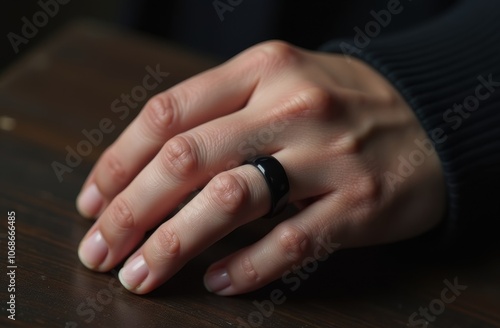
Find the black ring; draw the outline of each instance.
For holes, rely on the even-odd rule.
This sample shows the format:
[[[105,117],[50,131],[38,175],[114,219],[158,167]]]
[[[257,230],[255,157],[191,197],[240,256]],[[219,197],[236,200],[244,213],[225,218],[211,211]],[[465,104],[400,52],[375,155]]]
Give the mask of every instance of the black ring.
[[[245,162],[245,164],[249,164],[257,168],[261,172],[265,179],[271,194],[271,209],[265,217],[270,218],[280,213],[287,205],[289,198],[289,191],[290,191],[288,178],[285,170],[279,161],[274,156],[257,156]]]

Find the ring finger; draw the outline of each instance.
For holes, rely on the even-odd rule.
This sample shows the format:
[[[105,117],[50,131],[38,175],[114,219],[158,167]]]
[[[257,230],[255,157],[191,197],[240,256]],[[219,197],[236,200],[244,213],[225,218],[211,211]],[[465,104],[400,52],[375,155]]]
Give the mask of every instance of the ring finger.
[[[161,225],[145,243],[142,247],[126,264],[120,272],[120,280],[127,289],[140,294],[147,293],[159,286],[180,270],[185,263],[211,245],[238,227],[266,214],[269,210],[271,205],[271,196],[265,180],[261,173],[251,165],[244,165],[219,174],[186,206],[170,220]],[[290,186],[297,191],[290,194],[290,201],[294,201],[300,198],[316,196],[314,194],[305,194],[303,190],[317,191],[321,188],[300,188],[296,186]],[[295,176],[301,169],[294,166],[292,162],[287,161],[282,163],[290,176]],[[278,160],[283,157],[284,150],[275,156]]]

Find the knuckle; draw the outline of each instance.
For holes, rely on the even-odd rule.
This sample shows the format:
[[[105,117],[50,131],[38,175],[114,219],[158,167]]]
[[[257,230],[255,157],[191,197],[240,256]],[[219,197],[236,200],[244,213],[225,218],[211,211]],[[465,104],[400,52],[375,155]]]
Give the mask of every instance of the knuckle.
[[[375,207],[381,200],[383,191],[383,184],[381,178],[371,173],[364,173],[360,178],[356,179],[356,181],[352,186],[353,190],[352,195],[355,205],[359,210],[364,209],[372,211]]]
[[[261,277],[257,271],[256,271],[254,266],[249,256],[244,256],[240,261],[240,266],[244,274],[244,278],[245,278],[251,283],[256,283],[260,282],[261,278]]]
[[[302,98],[303,98],[309,101],[305,102],[310,105],[309,112],[330,113],[333,109],[339,105],[336,97],[329,91],[323,87],[314,86],[309,88],[303,92]]]
[[[354,155],[356,156],[363,152],[367,144],[373,140],[373,137],[380,131],[377,127],[377,123],[374,119],[367,118],[358,123],[350,129],[341,133],[341,134],[336,143],[341,155],[348,155],[346,156]]]
[[[285,66],[294,63],[299,57],[299,51],[291,45],[285,42],[273,40],[264,42],[254,47],[252,52],[248,52],[252,62],[259,67],[262,66],[270,68],[277,68]]]
[[[110,221],[115,230],[122,231],[127,231],[133,229],[135,225],[134,217],[131,208],[125,200],[121,197],[117,197],[112,203],[109,208]]]
[[[215,203],[215,205],[222,209],[226,214],[235,215],[241,212],[245,205],[250,192],[248,186],[243,180],[236,177],[233,173],[227,172],[223,172],[214,178],[209,189]]]
[[[309,237],[307,235],[304,231],[294,226],[288,224],[286,225],[282,225],[279,229],[279,245],[284,256],[290,263],[296,263],[300,261],[305,257],[310,245]]]
[[[153,260],[159,260],[175,258],[180,252],[180,242],[178,236],[168,227],[160,227],[155,233],[152,242],[152,251]]]
[[[333,113],[333,109],[336,105],[335,98],[329,91],[322,87],[312,86],[301,91],[288,98],[286,101],[281,104],[277,111],[276,115],[281,118],[292,119],[306,117],[316,117],[322,119],[328,118]]]
[[[168,129],[173,123],[175,111],[178,109],[176,97],[172,92],[168,92],[160,95],[157,95],[150,99],[145,108],[145,119],[147,132],[163,138],[167,135]]]
[[[269,58],[285,58],[288,56],[294,56],[297,52],[294,46],[284,41],[278,40],[269,40],[271,41],[266,41],[260,44],[258,47],[262,51],[268,54]]]
[[[178,135],[168,141],[165,145],[160,160],[166,172],[174,175],[178,180],[184,181],[190,178],[196,171],[198,167],[198,158],[196,149],[197,149],[192,138],[185,136]]]
[[[364,139],[355,134],[351,132],[347,132],[338,139],[334,141],[334,147],[336,150],[337,155],[342,156],[342,155],[347,156],[355,155],[360,154],[362,150],[364,145]]]
[[[115,184],[120,185],[125,182],[127,177],[127,173],[122,162],[119,158],[114,152],[113,150],[108,150],[105,155],[103,159],[104,169],[105,167],[106,176],[112,180]]]
[[[402,101],[404,102],[399,94],[391,89],[387,89],[385,88],[379,92],[374,100],[379,100],[382,106],[384,106],[387,108],[394,108],[402,103]]]

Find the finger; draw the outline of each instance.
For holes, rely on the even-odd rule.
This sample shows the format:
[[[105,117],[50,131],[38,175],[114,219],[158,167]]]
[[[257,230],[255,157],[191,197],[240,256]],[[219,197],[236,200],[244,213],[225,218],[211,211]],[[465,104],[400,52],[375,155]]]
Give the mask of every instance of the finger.
[[[278,91],[274,86],[272,91],[268,91],[268,83],[260,83],[268,76],[287,69],[287,64],[294,63],[301,55],[301,51],[279,42],[269,42],[249,49],[223,65],[191,79],[152,99],[138,117],[122,135],[103,155],[87,180],[77,201],[77,207],[83,216],[91,217],[102,211],[110,200],[124,188],[151,159],[168,139],[177,134],[207,121],[236,111],[256,100],[253,94],[257,89],[261,94],[263,90],[274,97]],[[289,104],[282,104],[282,109],[295,106],[295,112],[299,109],[297,104],[308,104],[302,96],[291,97]],[[264,102],[264,107],[268,107],[268,103]],[[93,184],[97,188],[90,188]]]
[[[124,266],[120,274],[120,278],[124,286],[133,292],[141,294],[149,292],[162,284],[183,267],[186,262],[238,227],[267,213],[270,208],[270,195],[265,179],[259,171],[250,165],[245,165],[220,174],[210,181],[199,195],[173,218],[160,226],[140,250],[141,255],[136,257]],[[291,195],[292,201],[299,197],[303,197],[303,192],[296,192]],[[296,168],[289,167],[290,175],[296,175]],[[277,153],[276,158],[282,158]]]
[[[220,295],[232,295],[244,293],[260,288],[283,276],[284,283],[295,284],[297,279],[291,273],[306,265],[305,275],[315,270],[317,265],[316,260],[325,260],[342,245],[342,241],[349,237],[349,225],[347,220],[339,220],[333,225],[335,229],[327,229],[326,221],[331,223],[335,212],[332,205],[332,197],[324,197],[308,207],[290,219],[285,221],[277,226],[267,235],[256,243],[228,256],[210,266],[204,278],[205,285],[208,290]]]
[[[175,216],[158,228],[140,249],[140,254],[126,264],[120,272],[120,279],[126,288],[136,293],[142,294],[153,290],[171,277],[190,259],[240,225],[245,223],[255,217],[264,215],[270,206],[270,198],[268,189],[259,172],[251,167],[240,167],[233,170],[221,173],[209,182],[200,194],[196,197]]]
[[[102,155],[83,187],[81,193],[77,199],[77,208],[84,217],[92,217],[99,213],[107,203],[128,185],[131,181],[157,153],[166,141],[175,135],[188,130],[200,124],[241,109],[245,104],[258,81],[259,77],[255,70],[249,70],[247,65],[240,65],[237,59],[186,81],[152,98],[138,116],[112,145]]]
[[[85,237],[79,252],[82,262],[90,268],[102,271],[109,270],[126,256],[142,238],[145,232],[157,225],[169,213],[192,191],[209,180],[211,172],[221,172],[227,168],[228,163],[240,163],[244,161],[246,154],[238,152],[238,143],[252,135],[255,128],[242,123],[248,121],[248,113],[243,111],[231,116],[226,116],[213,121],[208,126],[201,126],[169,140],[158,154],[133,181],[128,187],[113,200]],[[262,148],[267,154],[277,151],[277,145],[267,144]],[[252,124],[261,124],[260,120],[255,120]],[[222,129],[226,133],[219,133]]]

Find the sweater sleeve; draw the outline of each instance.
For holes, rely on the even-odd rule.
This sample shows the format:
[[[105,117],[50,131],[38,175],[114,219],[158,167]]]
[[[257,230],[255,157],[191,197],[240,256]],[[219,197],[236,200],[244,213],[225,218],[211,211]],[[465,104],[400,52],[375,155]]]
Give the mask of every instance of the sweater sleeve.
[[[438,17],[419,26],[390,35],[377,37],[376,23],[367,26],[351,40],[333,40],[323,46],[322,51],[334,52],[357,57],[371,65],[390,81],[402,95],[413,110],[433,143],[441,162],[445,178],[448,197],[447,217],[440,228],[440,238],[450,244],[457,241],[470,243],[470,239],[463,239],[465,234],[482,231],[483,237],[490,224],[497,225],[500,220],[500,93],[500,2],[495,0],[462,0]],[[401,0],[401,5],[408,4],[410,0]]]

